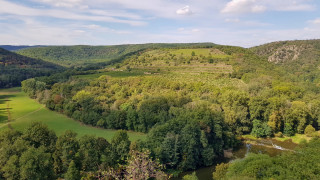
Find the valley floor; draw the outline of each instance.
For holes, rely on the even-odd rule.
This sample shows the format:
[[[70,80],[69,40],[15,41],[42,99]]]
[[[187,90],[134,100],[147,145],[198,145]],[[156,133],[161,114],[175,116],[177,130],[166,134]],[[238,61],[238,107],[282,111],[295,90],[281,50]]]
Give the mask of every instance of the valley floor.
[[[81,124],[81,123],[74,120],[56,112],[48,110],[45,107],[34,100],[29,98],[24,92],[21,92],[20,88],[12,88],[8,89],[0,89],[0,131],[2,131],[9,128],[13,128],[22,131],[29,125],[34,121],[38,122],[42,122],[47,125],[51,129],[55,131],[58,136],[67,130],[72,130],[76,132],[79,136],[88,135],[94,135],[98,137],[102,137],[110,141],[116,132],[115,130],[102,129]],[[130,141],[135,141],[139,139],[145,139],[145,135],[143,133],[129,132],[128,133]]]

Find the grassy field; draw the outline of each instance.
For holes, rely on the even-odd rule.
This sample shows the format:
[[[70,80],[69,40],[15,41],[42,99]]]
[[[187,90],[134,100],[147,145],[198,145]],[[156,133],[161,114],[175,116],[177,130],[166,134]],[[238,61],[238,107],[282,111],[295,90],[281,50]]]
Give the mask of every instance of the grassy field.
[[[294,136],[288,137],[276,137],[275,139],[279,141],[284,141],[290,139],[292,139],[292,143],[293,142],[297,144],[301,144],[299,143],[304,142],[306,141],[309,142],[312,138],[313,137],[309,137],[304,134],[295,134]],[[317,132],[318,134],[319,137],[320,131]]]
[[[42,122],[48,125],[49,128],[53,130],[59,135],[68,130],[72,130],[78,133],[79,137],[88,134],[89,135],[95,135],[98,137],[103,137],[107,139],[107,140],[111,140],[116,131],[97,128],[84,125],[65,116],[56,112],[48,110],[44,106],[29,98],[27,96],[25,93],[21,92],[19,88],[13,88],[9,89],[4,89],[0,90],[0,131],[7,129],[9,123],[13,128],[18,130],[22,130],[33,122]],[[144,139],[145,135],[141,133],[132,132],[128,132],[129,137],[132,142],[139,139]],[[8,122],[8,114],[6,108],[8,105],[11,116],[10,122]]]

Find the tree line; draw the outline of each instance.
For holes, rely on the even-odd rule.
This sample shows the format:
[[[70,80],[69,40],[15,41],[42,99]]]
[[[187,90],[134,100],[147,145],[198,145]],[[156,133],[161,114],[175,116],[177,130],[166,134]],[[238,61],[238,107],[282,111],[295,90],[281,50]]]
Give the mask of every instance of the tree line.
[[[13,130],[4,131],[0,133],[0,178],[11,179],[54,179],[61,178],[69,180],[77,180],[82,178],[89,179],[125,179],[123,178],[145,179],[152,178],[165,179],[169,177],[162,171],[164,168],[157,159],[152,158],[149,151],[138,148],[137,145],[132,144],[128,138],[126,131],[121,130],[116,133],[110,142],[103,138],[86,135],[78,138],[76,133],[72,131],[68,131],[57,137],[57,135],[44,124],[35,122],[33,123],[22,132]],[[135,171],[138,167],[140,171]]]

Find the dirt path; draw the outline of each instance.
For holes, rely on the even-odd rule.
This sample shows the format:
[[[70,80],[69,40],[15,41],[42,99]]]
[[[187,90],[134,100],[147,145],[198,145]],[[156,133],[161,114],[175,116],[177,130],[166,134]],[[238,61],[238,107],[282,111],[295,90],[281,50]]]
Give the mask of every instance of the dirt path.
[[[39,108],[36,110],[24,115],[19,117],[16,119],[13,120],[19,120],[20,119],[28,116],[39,111],[44,108],[45,108],[44,104],[43,106]]]

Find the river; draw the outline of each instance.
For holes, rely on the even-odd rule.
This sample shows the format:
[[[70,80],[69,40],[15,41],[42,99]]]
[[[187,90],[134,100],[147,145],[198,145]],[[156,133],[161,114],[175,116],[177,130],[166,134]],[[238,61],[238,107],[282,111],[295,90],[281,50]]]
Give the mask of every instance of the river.
[[[296,146],[297,148],[297,144],[293,143],[291,139],[284,141],[278,141],[274,139],[270,139],[252,140],[243,139],[242,144],[238,148],[233,151],[232,152],[232,158],[224,159],[221,160],[221,162],[229,162],[237,159],[241,159],[245,157],[248,153],[260,153],[267,154],[271,156],[275,156],[280,154],[285,151],[293,151]],[[214,166],[206,167],[195,170],[198,178],[200,179],[198,180],[212,180],[212,174],[215,168],[215,164]],[[195,171],[188,171],[180,174],[180,176],[175,178],[172,178],[172,180],[181,180],[183,176],[187,174],[190,174]]]

